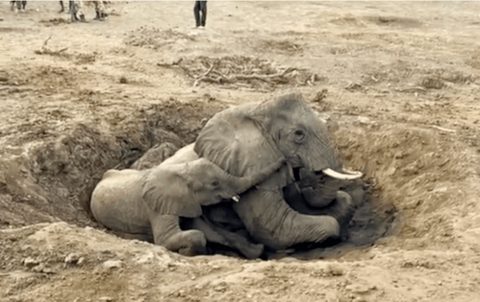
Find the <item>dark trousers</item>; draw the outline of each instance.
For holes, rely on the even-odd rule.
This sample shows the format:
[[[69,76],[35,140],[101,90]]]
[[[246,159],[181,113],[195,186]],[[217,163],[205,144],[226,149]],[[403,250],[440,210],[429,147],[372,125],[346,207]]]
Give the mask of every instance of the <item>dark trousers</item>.
[[[194,13],[196,22],[196,26],[202,26],[204,27],[206,23],[207,8],[206,3],[208,1],[196,1],[195,4],[194,9]],[[200,16],[200,11],[201,13],[201,19]]]

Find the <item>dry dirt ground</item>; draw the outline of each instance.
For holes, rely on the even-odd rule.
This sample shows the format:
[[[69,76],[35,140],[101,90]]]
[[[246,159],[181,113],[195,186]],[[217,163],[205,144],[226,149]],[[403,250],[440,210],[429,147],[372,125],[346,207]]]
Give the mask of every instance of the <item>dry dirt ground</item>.
[[[14,14],[3,0],[0,9],[3,19],[0,26],[0,301],[427,301],[480,301],[480,206],[478,124],[480,120],[480,2],[208,2],[207,29],[193,29],[193,2],[115,2],[107,8],[111,13],[105,23],[93,21],[93,7],[85,7],[88,24],[70,24],[66,14],[58,14],[58,2],[29,2],[25,13]],[[289,258],[267,261],[251,261],[223,256],[183,257],[147,243],[120,239],[95,225],[86,210],[91,191],[105,170],[118,164],[126,166],[156,143],[168,141],[180,146],[193,141],[205,121],[222,108],[248,101],[262,100],[293,91],[300,92],[327,119],[348,166],[364,172],[375,181],[375,191],[385,208],[396,207],[397,232],[367,247],[350,251],[338,257],[305,261]]]

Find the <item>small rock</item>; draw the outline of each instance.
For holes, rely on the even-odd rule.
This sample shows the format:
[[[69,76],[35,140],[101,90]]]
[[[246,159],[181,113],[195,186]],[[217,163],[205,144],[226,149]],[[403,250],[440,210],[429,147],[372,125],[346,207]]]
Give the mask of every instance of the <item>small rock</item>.
[[[351,293],[363,294],[367,293],[371,290],[370,289],[369,287],[356,284],[352,284],[352,285],[345,286],[346,290],[353,292]]]
[[[371,122],[369,118],[368,117],[364,117],[360,116],[358,118],[359,123],[362,124],[370,124]]]
[[[120,83],[124,84],[128,83],[128,81],[126,77],[125,76],[121,76],[123,77],[120,77]]]
[[[40,273],[44,272],[47,273],[45,270],[46,270],[46,267],[44,263],[40,263],[40,264],[33,267],[32,270],[32,271]]]
[[[344,273],[343,269],[339,266],[334,264],[329,264],[331,265],[328,265],[325,271],[325,274],[328,276],[342,276]]]
[[[103,265],[105,268],[110,269],[117,268],[121,268],[123,264],[123,262],[119,260],[109,260],[105,262],[104,261]]]
[[[27,257],[23,262],[26,267],[31,268],[32,268],[38,265],[39,263],[40,262],[30,257]]]
[[[68,255],[67,256],[64,261],[69,264],[74,264],[78,262],[80,258],[80,256],[79,255],[75,253],[72,253]]]

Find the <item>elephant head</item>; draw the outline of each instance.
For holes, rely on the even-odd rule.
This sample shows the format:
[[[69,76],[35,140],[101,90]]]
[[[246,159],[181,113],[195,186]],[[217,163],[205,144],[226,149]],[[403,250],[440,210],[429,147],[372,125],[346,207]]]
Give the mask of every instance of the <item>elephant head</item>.
[[[281,158],[254,174],[241,177],[234,176],[229,174],[216,165],[204,158],[200,158],[190,162],[173,165],[167,165],[163,164],[150,169],[148,173],[144,178],[143,187],[142,198],[150,209],[157,213],[175,215],[194,218],[200,216],[202,212],[201,206],[206,206],[218,203],[225,199],[232,199],[239,202],[239,195],[258,183],[264,180],[281,167],[284,163],[285,159]]]
[[[289,166],[293,168],[304,168],[310,171],[319,171],[336,178],[350,179],[359,177],[361,175],[344,172],[336,149],[330,140],[328,131],[325,125],[305,102],[301,96],[296,94],[289,94],[274,100],[269,100],[259,104],[247,104],[225,110],[215,115],[205,126],[199,135],[195,144],[195,150],[197,154],[210,160],[231,174],[240,176],[253,174],[281,157],[285,157]]]

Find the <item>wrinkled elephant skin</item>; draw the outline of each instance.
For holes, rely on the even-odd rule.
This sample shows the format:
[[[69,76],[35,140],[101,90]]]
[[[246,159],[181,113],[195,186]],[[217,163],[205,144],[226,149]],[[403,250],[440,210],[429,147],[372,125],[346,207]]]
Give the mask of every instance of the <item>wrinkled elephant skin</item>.
[[[188,161],[194,157],[188,154],[193,153],[192,146],[186,146],[186,162],[179,163],[165,162],[151,169],[141,170],[110,170],[105,173],[103,178],[92,193],[91,206],[92,213],[97,221],[114,230],[131,234],[152,234],[154,242],[167,248],[188,255],[203,253],[206,243],[203,232],[196,230],[181,231],[179,224],[179,217],[195,218],[202,214],[202,206],[212,205],[240,194],[269,176],[284,164],[284,159],[280,158],[275,162],[251,176],[243,177],[232,176],[206,159],[200,158]]]
[[[330,238],[339,237],[340,229],[337,220],[330,216],[322,216],[302,215],[290,208],[283,198],[282,188],[294,181],[292,168],[304,168],[310,171],[335,170],[342,174],[342,166],[338,156],[338,152],[330,140],[326,126],[304,102],[300,96],[292,94],[258,104],[247,104],[225,110],[215,115],[206,125],[199,135],[195,144],[195,150],[201,157],[206,158],[232,174],[239,176],[250,175],[283,155],[289,163],[265,181],[243,194],[240,202],[234,205],[235,210],[244,223],[253,238],[271,248],[278,249],[285,249],[293,245],[308,242],[318,243]]]

